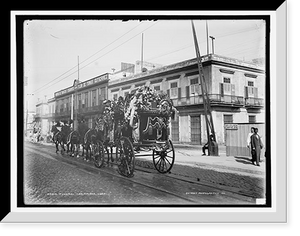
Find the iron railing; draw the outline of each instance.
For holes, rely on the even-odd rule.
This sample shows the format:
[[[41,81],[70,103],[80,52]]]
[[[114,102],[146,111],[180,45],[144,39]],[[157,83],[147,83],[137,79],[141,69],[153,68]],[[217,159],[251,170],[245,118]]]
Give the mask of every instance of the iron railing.
[[[245,105],[245,101],[243,97],[241,96],[224,95],[218,94],[209,94],[209,97],[211,104],[228,104],[240,106],[244,106]],[[197,95],[193,96],[193,95],[189,97],[183,97],[175,99],[172,99],[174,107],[175,106],[182,106],[199,104],[203,104],[203,99],[202,95]]]

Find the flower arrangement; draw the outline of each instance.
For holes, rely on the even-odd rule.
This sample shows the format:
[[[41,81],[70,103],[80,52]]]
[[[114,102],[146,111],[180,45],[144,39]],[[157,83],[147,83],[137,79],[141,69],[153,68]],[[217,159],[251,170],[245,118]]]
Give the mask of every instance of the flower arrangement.
[[[165,92],[161,91],[156,91],[151,88],[147,86],[141,86],[136,90],[126,95],[124,99],[121,95],[117,101],[113,101],[109,100],[104,101],[104,109],[102,114],[100,115],[104,122],[108,127],[110,131],[112,128],[113,121],[118,121],[121,127],[125,127],[129,125],[134,128],[138,121],[139,113],[146,112],[153,112],[159,115],[170,117],[174,118],[174,116],[177,111],[173,104],[171,100]]]
[[[168,96],[165,92],[161,91],[156,91],[151,88],[147,86],[141,86],[135,91],[127,95],[125,99],[124,109],[125,113],[125,119],[130,121],[131,126],[136,122],[138,113],[141,112],[154,112],[160,115],[165,115],[171,117],[173,116],[176,110]]]

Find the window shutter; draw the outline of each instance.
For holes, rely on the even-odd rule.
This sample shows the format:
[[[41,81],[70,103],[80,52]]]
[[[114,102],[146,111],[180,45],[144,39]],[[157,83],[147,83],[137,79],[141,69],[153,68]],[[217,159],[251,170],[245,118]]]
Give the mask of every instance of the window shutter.
[[[248,96],[248,88],[249,87],[245,86],[245,97],[247,100]]]
[[[167,93],[167,94],[170,99],[170,90],[168,88]]]
[[[181,99],[181,87],[179,87],[178,90],[178,99]]]
[[[222,83],[220,83],[220,94],[222,98],[224,95],[224,84]]]
[[[258,98],[258,88],[256,87],[254,87],[254,97],[257,98]]]
[[[231,86],[231,95],[234,96],[235,96],[235,85],[233,83]]]
[[[189,98],[190,97],[189,86],[186,86],[186,98]]]

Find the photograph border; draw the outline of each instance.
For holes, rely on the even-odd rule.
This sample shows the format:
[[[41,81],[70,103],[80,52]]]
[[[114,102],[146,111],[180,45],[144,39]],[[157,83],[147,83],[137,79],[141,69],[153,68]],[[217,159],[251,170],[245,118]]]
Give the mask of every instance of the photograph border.
[[[164,207],[158,206],[149,207],[148,204],[146,210],[144,206],[140,207],[132,205],[130,205],[130,209],[129,213],[138,213],[142,215],[146,213],[145,218],[143,216],[143,220],[150,220],[152,213],[159,212],[160,214],[164,213],[165,214],[172,214],[172,216],[174,212],[179,212],[182,217],[182,220],[185,219],[184,214],[197,213],[205,212],[207,213],[211,213],[215,212],[224,213],[228,211],[231,212],[237,212],[241,213],[246,210],[248,213],[250,212],[254,213],[255,211],[262,212],[268,212],[274,210],[274,205],[271,206],[271,199],[276,200],[276,196],[273,195],[274,191],[273,185],[275,187],[274,183],[273,176],[270,175],[268,180],[271,184],[267,186],[269,186],[267,190],[271,196],[267,199],[267,203],[268,209],[262,209],[261,205],[253,207],[244,207],[240,209],[242,207],[238,206],[227,205],[221,208],[219,206],[215,206],[211,209],[207,209],[213,206],[204,206],[198,207],[192,206],[194,207],[186,209],[185,210],[186,206],[168,206]],[[111,215],[115,215],[118,210],[120,214],[117,218],[120,219],[122,218],[122,214],[128,212],[128,204],[125,208],[115,207],[111,208],[106,206],[98,208],[100,205],[92,206],[80,206],[76,205],[76,207],[71,205],[66,208],[63,206],[55,206],[54,208],[50,208],[43,206],[34,207],[34,209],[30,209],[34,212],[38,212],[42,213],[44,210],[48,213],[54,213],[55,209],[62,213],[61,211],[67,211],[64,213],[69,214],[74,211],[78,211],[82,213],[79,214],[83,214],[85,210],[92,211],[90,212],[96,213],[99,209],[101,213],[105,212],[106,214],[110,213],[114,213]],[[20,174],[19,170],[23,168],[23,164],[22,160],[18,157],[17,164],[18,170],[17,175],[18,189],[13,189],[14,185],[12,184],[12,194],[17,193],[17,198],[14,196],[12,196],[12,199],[17,201],[11,203],[12,209],[25,213],[27,210],[33,206],[28,207],[24,206],[20,200],[21,196],[23,200],[23,192],[19,190],[20,184],[20,180],[22,184],[23,178],[23,173]],[[273,38],[270,42],[270,48],[267,41],[266,51],[267,55],[270,54],[271,55],[266,57],[266,78],[270,78],[274,72],[273,67],[268,73],[269,61],[270,57],[270,62],[273,66],[274,60],[272,55],[273,53],[274,43],[272,43]],[[275,14],[272,12],[264,12],[266,13],[257,12],[260,14],[253,14],[253,11],[251,16],[248,12],[246,15],[234,15],[238,18],[244,18],[248,17],[257,19],[257,17],[264,16],[269,16],[271,27],[272,30],[274,26]],[[23,85],[22,81],[18,80],[17,89],[17,94],[18,110],[20,104],[23,104]],[[266,155],[272,155],[272,162],[268,168],[270,169],[269,171],[273,170],[274,162],[278,160],[275,159],[276,155],[273,156],[274,152],[274,148],[272,148],[271,141],[273,144],[274,140],[267,139],[266,146],[272,151]],[[268,126],[270,132],[272,128],[272,136],[273,138],[275,133],[272,127],[273,127],[273,121],[272,123],[273,116],[270,116],[270,110],[273,110],[271,113],[273,114],[274,110],[272,104],[269,110],[266,106],[266,124],[269,116],[272,124],[270,126],[266,125],[266,133],[268,133]],[[270,92],[266,91],[266,103],[268,107],[271,103],[268,99],[270,98],[272,102],[273,95],[273,91],[274,87],[271,83]],[[19,78],[20,65],[22,65],[22,71],[23,69],[23,56],[21,52],[22,56],[18,55],[17,58],[17,77]],[[204,18],[210,19],[214,19],[218,18],[217,15],[205,15],[208,13],[197,12],[198,16],[194,13],[199,19],[199,15],[203,14]],[[20,150],[23,150],[23,145],[18,136],[17,157],[20,153]],[[21,130],[23,127],[23,122],[22,117],[18,116],[18,123],[17,129],[19,129],[21,124]],[[17,42],[16,47],[17,55],[20,45],[18,42],[18,37],[21,37],[18,34],[18,25],[16,31]],[[73,18],[75,16],[79,19],[83,15],[67,15],[67,18]],[[233,16],[229,14],[231,13],[226,12],[226,16],[220,17],[228,18]],[[193,17],[193,14],[189,15],[181,16],[184,18],[189,18]],[[61,15],[54,15],[49,18],[56,18],[56,19],[61,17]],[[162,17],[164,17],[169,19],[175,16],[173,15],[167,15]],[[266,79],[266,87],[270,85],[270,79]],[[39,16],[44,19],[49,17],[48,15],[43,15]],[[104,221],[109,222],[111,217],[106,217],[108,218],[103,219]],[[149,16],[138,15],[138,17],[144,17],[149,19]],[[15,163],[12,158],[12,170]],[[94,14],[87,17],[90,18],[94,18]],[[128,18],[133,17],[129,13]],[[272,38],[272,31],[270,33],[270,38]],[[266,34],[267,40],[268,42],[268,34]],[[31,16],[25,14],[25,17]],[[107,15],[110,17],[116,15]],[[13,176],[14,172],[15,171],[11,171]],[[103,18],[107,18],[107,16],[103,16]],[[21,105],[21,110],[24,107]],[[158,18],[162,16],[159,14]],[[91,209],[95,207],[98,209]],[[122,15],[121,18],[125,18]],[[21,83],[21,87],[18,85]],[[116,218],[112,218],[112,219],[116,220]],[[163,219],[169,219],[168,217]],[[23,156],[23,151],[21,153]],[[198,223],[199,218],[197,218]],[[146,212],[143,212],[144,209]],[[278,83],[278,81],[275,82]],[[188,210],[188,212],[185,211]]]

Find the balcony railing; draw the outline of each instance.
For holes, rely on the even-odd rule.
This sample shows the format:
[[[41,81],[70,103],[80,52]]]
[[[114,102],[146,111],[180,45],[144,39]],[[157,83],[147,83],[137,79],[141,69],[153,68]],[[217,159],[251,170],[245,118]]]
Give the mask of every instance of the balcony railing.
[[[246,98],[245,101],[245,106],[248,107],[263,107],[264,105],[264,100],[261,98]]]
[[[98,105],[99,106],[86,107],[78,109],[76,109],[76,112],[81,113],[86,113],[91,112],[100,111],[100,106]]]
[[[239,106],[243,106],[244,104],[244,98],[241,96],[223,95],[223,96],[219,94],[210,94],[209,96],[211,104],[212,103],[218,103],[235,105]]]
[[[220,94],[209,94],[210,102],[213,104],[222,104],[226,105],[227,104],[239,106],[244,106],[245,102],[243,97],[241,96],[222,95]],[[203,104],[203,99],[202,95],[197,95],[193,96],[193,95],[188,98],[184,97],[178,99],[172,99],[174,106],[181,106],[199,104]]]

